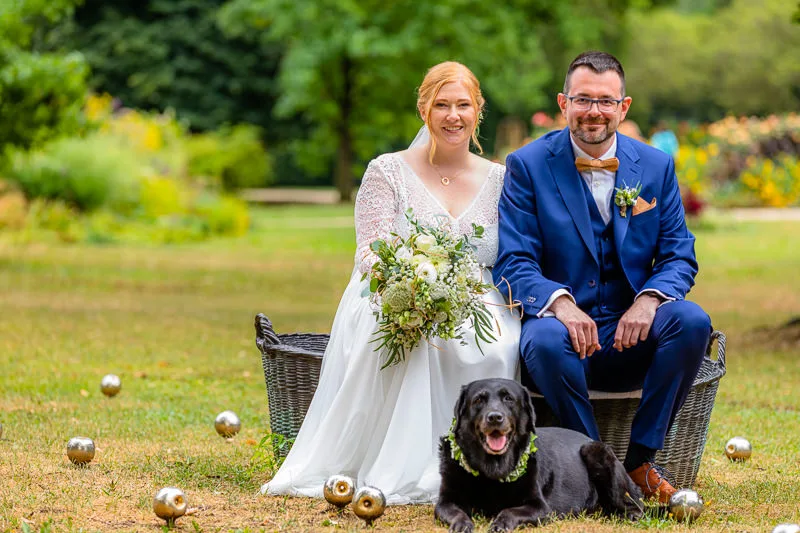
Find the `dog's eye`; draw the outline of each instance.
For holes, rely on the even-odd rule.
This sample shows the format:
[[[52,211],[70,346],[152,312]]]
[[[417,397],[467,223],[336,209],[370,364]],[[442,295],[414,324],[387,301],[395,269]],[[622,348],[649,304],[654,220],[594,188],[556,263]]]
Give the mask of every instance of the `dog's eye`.
[[[475,406],[479,406],[483,405],[486,401],[487,399],[487,395],[485,394],[477,394],[473,399],[472,404]]]
[[[505,403],[513,404],[515,402],[514,397],[509,394],[506,394],[502,396],[502,401]]]

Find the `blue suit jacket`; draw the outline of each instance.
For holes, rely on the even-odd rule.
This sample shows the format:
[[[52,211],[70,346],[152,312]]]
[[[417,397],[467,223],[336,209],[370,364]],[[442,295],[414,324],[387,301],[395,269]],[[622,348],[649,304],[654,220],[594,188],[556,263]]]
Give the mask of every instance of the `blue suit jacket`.
[[[584,311],[589,312],[600,269],[582,177],[576,169],[569,129],[549,133],[508,156],[504,187],[499,204],[499,252],[494,271],[495,282],[507,293],[508,288],[501,278],[508,280],[513,299],[521,301],[527,317],[539,313],[553,291],[563,288],[569,290]],[[633,217],[631,207],[623,218],[617,206],[611,206],[617,252],[624,274],[635,294],[645,289],[654,289],[673,299],[683,299],[693,284],[698,268],[694,251],[694,238],[687,228],[673,161],[666,153],[617,133],[617,156],[620,162],[616,177],[616,187],[642,185],[640,196],[649,203],[656,198],[656,207]]]

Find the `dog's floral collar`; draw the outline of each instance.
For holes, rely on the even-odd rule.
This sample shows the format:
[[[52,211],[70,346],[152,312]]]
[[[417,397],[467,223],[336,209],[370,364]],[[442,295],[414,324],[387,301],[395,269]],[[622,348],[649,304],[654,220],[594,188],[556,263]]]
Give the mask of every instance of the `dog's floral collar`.
[[[503,478],[498,481],[503,482],[513,482],[517,480],[525,474],[527,470],[527,466],[530,455],[536,452],[537,448],[534,443],[537,436],[531,433],[526,448],[513,471]],[[447,438],[450,444],[451,456],[462,468],[474,476],[478,476],[479,472],[469,465],[460,447],[456,442],[455,434],[456,420],[454,417],[449,434],[448,432]]]

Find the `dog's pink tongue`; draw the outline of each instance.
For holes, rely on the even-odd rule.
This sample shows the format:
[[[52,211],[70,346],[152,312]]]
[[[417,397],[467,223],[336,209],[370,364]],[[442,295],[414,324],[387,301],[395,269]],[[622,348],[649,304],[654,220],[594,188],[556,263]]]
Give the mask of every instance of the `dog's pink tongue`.
[[[504,435],[497,436],[489,435],[487,437],[487,443],[492,451],[502,451],[506,444],[507,439],[508,438]]]

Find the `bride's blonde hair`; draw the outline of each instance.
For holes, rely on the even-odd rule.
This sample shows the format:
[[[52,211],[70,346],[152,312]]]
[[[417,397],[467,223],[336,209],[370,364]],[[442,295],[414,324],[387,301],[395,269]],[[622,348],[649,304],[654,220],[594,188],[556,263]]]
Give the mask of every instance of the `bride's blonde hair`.
[[[477,111],[477,118],[471,133],[471,139],[479,152],[484,153],[477,137],[477,127],[482,117],[485,102],[480,89],[480,84],[476,77],[469,68],[459,62],[449,61],[435,65],[429,69],[418,90],[417,108],[430,133],[430,125],[428,121],[433,104],[439,92],[444,85],[451,82],[461,82],[468,91],[473,105]],[[429,160],[432,164],[436,146],[435,138],[431,134]]]

